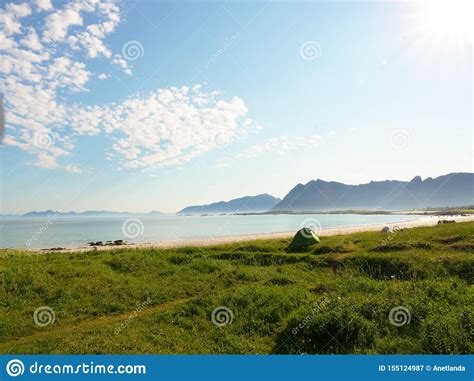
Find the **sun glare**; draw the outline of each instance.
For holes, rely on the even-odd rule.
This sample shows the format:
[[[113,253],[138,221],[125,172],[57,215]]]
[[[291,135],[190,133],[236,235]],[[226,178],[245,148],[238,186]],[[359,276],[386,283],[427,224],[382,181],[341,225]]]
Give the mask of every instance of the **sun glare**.
[[[423,9],[421,19],[421,27],[428,33],[435,35],[453,38],[461,38],[466,39],[472,42],[474,34],[474,0],[431,0],[423,3]]]

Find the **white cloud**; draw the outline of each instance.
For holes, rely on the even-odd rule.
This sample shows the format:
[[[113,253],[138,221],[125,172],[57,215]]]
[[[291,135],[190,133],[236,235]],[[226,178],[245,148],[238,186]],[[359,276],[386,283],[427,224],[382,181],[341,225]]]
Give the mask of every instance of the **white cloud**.
[[[127,61],[119,55],[115,55],[112,61],[111,61],[112,63],[120,66],[124,72],[125,73],[129,75],[132,75],[132,73],[131,69],[128,64],[128,61]]]
[[[0,13],[0,29],[5,36],[9,36],[13,34],[21,33],[21,24],[18,19],[25,17],[31,14],[31,9],[27,3],[19,4],[9,3],[5,5],[5,10]]]
[[[4,56],[0,55],[0,73],[7,74],[11,73],[13,65],[12,64],[11,60],[8,59],[8,56]]]
[[[58,162],[58,158],[69,154],[68,152],[58,147],[55,147],[54,144],[49,145],[54,139],[50,141],[52,135],[47,135],[51,133],[44,132],[40,130],[39,139],[37,134],[24,133],[28,136],[23,136],[23,139],[29,141],[26,143],[18,140],[12,136],[8,135],[4,137],[4,143],[11,146],[15,146],[27,152],[34,153],[36,157],[32,164],[33,165],[41,168],[52,169],[62,169],[68,172],[73,172],[77,173],[82,171],[78,166],[71,164],[63,165]],[[44,149],[40,149],[41,144],[44,144]],[[34,144],[30,144],[29,142],[34,142]]]
[[[24,81],[28,81],[38,83],[42,77],[37,68],[35,64],[31,62],[24,59],[7,55],[3,55],[0,66],[0,73],[11,74],[11,80],[18,80],[18,76]],[[15,96],[15,94],[8,94],[8,96]],[[7,82],[5,79],[5,83]]]
[[[89,81],[91,74],[86,68],[85,64],[80,62],[76,62],[67,57],[61,57],[59,58],[55,58],[53,62],[49,66],[46,78],[49,82],[49,86],[52,88],[61,87],[66,87],[71,91],[81,91],[85,90],[85,84]]]
[[[263,143],[255,145],[238,154],[236,158],[252,158],[267,153],[285,154],[291,151],[298,150],[310,147],[316,147],[319,143],[321,139],[321,136],[315,134],[307,137],[292,137],[284,136],[272,137]]]
[[[29,26],[28,31],[28,35],[20,41],[20,43],[29,48],[33,50],[41,50],[42,46],[38,36],[34,28]]]
[[[61,41],[66,38],[70,28],[83,25],[84,21],[81,15],[81,12],[94,13],[101,17],[104,15],[109,16],[109,19],[104,22],[106,23],[110,22],[111,17],[116,26],[120,20],[119,15],[119,9],[117,5],[113,3],[105,3],[111,5],[104,5],[98,0],[76,0],[65,4],[63,9],[54,12],[45,18],[45,30],[43,35],[43,39],[48,42],[53,41]],[[105,36],[104,32],[101,37]]]
[[[113,139],[112,149],[115,153],[114,157],[118,157],[124,168],[163,167],[182,164],[218,146],[215,138],[217,134],[226,134],[234,136],[243,136],[252,125],[251,121],[246,117],[247,109],[241,98],[224,99],[216,92],[206,92],[199,84],[191,88],[186,86],[160,89],[147,94],[130,97],[121,103],[101,106],[76,106],[71,109],[67,122],[75,134],[82,135],[106,134]]]
[[[39,10],[43,10],[45,11],[52,10],[53,8],[51,1],[52,0],[36,0],[36,5]]]
[[[69,28],[75,25],[83,25],[83,20],[79,12],[72,9],[64,9],[50,15],[46,17],[45,22],[45,30],[43,36],[43,40],[47,42],[54,41],[59,41],[63,40],[66,36]]]
[[[62,168],[69,171],[78,171],[73,164],[62,164],[57,160],[69,157],[74,146],[74,141],[63,136],[68,132],[68,120],[70,109],[62,99],[64,94],[87,90],[86,86],[92,75],[86,67],[85,63],[78,61],[64,45],[59,49],[55,42],[49,42],[45,49],[42,45],[36,29],[32,26],[23,29],[17,20],[32,14],[31,8],[26,4],[7,4],[0,14],[0,49],[5,48],[0,57],[0,75],[6,95],[5,100],[7,119],[7,133],[4,143],[15,146],[36,157],[35,165],[47,168]],[[70,15],[85,11],[92,12],[97,6],[98,0],[65,2],[63,9],[44,16],[45,34],[55,38],[63,37],[68,30],[67,25],[82,24],[75,15],[71,20]],[[53,133],[57,138],[52,145],[37,144],[35,137],[39,132],[43,137]],[[48,1],[36,2],[35,10],[52,10]],[[60,16],[67,16],[56,25],[52,22]],[[33,25],[26,20],[25,24]]]
[[[6,5],[6,12],[11,14],[15,16],[16,17],[20,18],[28,16],[31,14],[31,9],[27,3],[18,4],[10,3]]]
[[[113,32],[120,21],[120,15],[118,6],[113,3],[98,3],[96,13],[100,14],[100,15],[103,20],[101,23],[92,24],[87,26],[86,30],[69,37],[70,45],[76,48],[80,45],[87,49],[88,58],[94,58],[100,55],[110,58],[112,55],[111,51],[105,46],[102,40],[106,35]]]
[[[215,162],[215,167],[218,168],[227,168],[231,167],[232,158],[226,157],[218,159]]]
[[[304,137],[288,136],[278,136],[270,138],[261,143],[252,146],[239,153],[219,158],[213,163],[216,168],[225,168],[230,167],[239,161],[247,159],[253,159],[265,155],[287,155],[293,152],[299,152],[303,150],[311,149],[318,146],[322,138],[318,135],[315,134]],[[259,129],[262,127],[256,126],[252,129]]]
[[[121,104],[103,109],[103,128],[117,138],[112,148],[124,158],[123,165],[130,168],[156,166],[162,167],[181,164],[219,146],[215,139],[217,134],[225,134],[232,135],[245,134],[248,127],[243,124],[248,109],[240,98],[235,97],[228,100],[218,98],[215,92],[205,92],[199,85],[192,88],[184,86],[179,88],[160,89],[145,96],[130,98],[126,100]],[[200,104],[201,99],[206,99],[206,107]]]
[[[106,57],[111,57],[111,52],[104,44],[101,39],[91,34],[86,32],[82,32],[77,34],[76,36],[70,36],[69,41],[74,48],[77,48],[79,44],[83,45],[86,48],[88,57],[91,58],[95,58],[101,54]]]
[[[91,72],[83,59],[88,58],[112,57],[111,50],[104,43],[105,36],[114,31],[121,19],[117,3],[94,0],[75,0],[64,4],[61,9],[52,9],[48,1],[37,1],[35,12],[43,11],[44,25],[42,40],[38,37],[38,30],[31,26],[23,29],[15,24],[18,18],[27,16],[32,12],[28,5],[7,5],[4,14],[8,15],[0,21],[0,47],[7,47],[0,56],[0,77],[5,86],[7,121],[7,133],[3,143],[18,148],[35,157],[33,164],[39,167],[77,172],[81,169],[71,163],[77,139],[81,136],[106,136],[110,144],[109,154],[118,159],[118,165],[123,168],[166,167],[180,165],[206,152],[218,148],[221,143],[215,136],[227,136],[238,138],[245,135],[255,125],[247,116],[248,110],[243,100],[237,97],[225,97],[217,91],[208,91],[201,85],[164,88],[145,94],[133,95],[121,102],[102,105],[67,104],[68,94],[87,91],[90,80],[102,80],[108,78],[108,74]],[[118,65],[128,75],[132,74],[128,61],[116,54],[110,63]],[[83,18],[83,12],[91,13]]]
[[[17,45],[15,41],[12,39],[7,37],[7,36],[4,32],[0,32],[0,50],[7,50]]]
[[[77,166],[72,164],[62,165],[57,162],[57,157],[52,154],[44,153],[46,152],[42,152],[38,154],[37,159],[33,164],[38,167],[42,168],[51,169],[62,169],[68,172],[76,173],[80,173],[81,169]]]
[[[0,24],[3,32],[2,34],[6,36],[9,36],[13,34],[19,33],[21,30],[21,23],[17,22],[14,16],[6,12],[2,13],[0,13]]]
[[[42,168],[52,169],[59,168],[59,164],[58,164],[56,159],[57,158],[52,155],[45,152],[40,152],[37,157],[37,161],[36,161],[35,165]]]

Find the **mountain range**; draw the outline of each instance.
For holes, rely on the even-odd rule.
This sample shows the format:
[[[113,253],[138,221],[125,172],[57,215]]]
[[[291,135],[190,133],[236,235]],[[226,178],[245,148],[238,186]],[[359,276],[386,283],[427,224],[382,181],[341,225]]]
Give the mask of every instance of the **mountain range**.
[[[186,207],[178,212],[179,215],[190,215],[236,213],[265,213],[304,212],[349,210],[400,210],[447,207],[474,205],[474,173],[452,173],[434,178],[429,177],[424,180],[419,176],[414,177],[411,181],[400,181],[396,180],[374,181],[365,184],[353,185],[319,179],[310,181],[305,184],[297,184],[282,200],[268,194],[261,194],[254,196],[247,196],[226,201],[222,201],[204,205],[195,205]],[[111,211],[57,212],[48,210],[28,212],[22,215],[0,215],[2,217],[49,217],[55,215],[61,217],[78,217],[148,216],[164,214],[157,211],[146,213],[116,212]]]
[[[435,178],[428,178],[423,181],[419,175],[408,182],[394,180],[378,181],[357,185],[350,185],[337,182],[320,180],[313,180],[305,184],[298,184],[276,205],[269,211],[274,212],[291,212],[334,210],[340,209],[397,210],[434,207],[448,207],[474,204],[474,173],[452,173]]]
[[[33,211],[22,214],[21,215],[9,214],[0,215],[2,217],[15,217],[38,218],[47,218],[55,216],[58,217],[101,217],[142,216],[146,216],[161,215],[164,213],[157,211],[153,211],[146,213],[123,212],[105,211],[92,211],[76,212],[72,211],[66,212],[61,212],[50,210],[44,211]]]
[[[228,201],[222,201],[205,205],[200,205],[190,206],[180,210],[177,214],[183,215],[192,214],[207,214],[230,213],[237,213],[264,212],[271,209],[282,200],[268,194],[261,194],[256,196],[248,196],[235,199]]]

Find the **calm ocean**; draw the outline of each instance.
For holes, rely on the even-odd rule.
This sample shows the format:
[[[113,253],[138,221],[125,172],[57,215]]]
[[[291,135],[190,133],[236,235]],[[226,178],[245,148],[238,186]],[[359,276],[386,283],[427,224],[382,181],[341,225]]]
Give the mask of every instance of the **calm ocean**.
[[[55,219],[39,218],[0,219],[0,247],[29,247],[33,248],[70,247],[86,245],[90,241],[104,241],[121,239],[130,242],[141,242],[164,241],[180,239],[204,239],[212,237],[279,232],[296,230],[303,226],[309,226],[315,228],[326,228],[405,221],[413,220],[421,217],[404,215],[360,215],[342,214],[338,215],[316,214],[308,215],[265,215],[243,216],[228,215],[214,216],[187,216],[167,215],[159,216],[93,217],[82,217],[70,218],[60,217]]]
[[[313,214],[309,215],[255,215],[239,216],[231,215],[209,216],[183,216],[171,215],[139,217],[129,216],[125,217],[63,218],[50,219],[42,218],[28,218],[4,219],[0,220],[0,248],[23,248],[28,247],[35,248],[70,247],[86,245],[90,241],[124,240],[130,242],[140,242],[163,241],[182,239],[206,239],[212,237],[280,232],[296,230],[303,226],[308,226],[317,229],[326,228],[406,221],[421,218],[413,215],[354,215],[344,214],[338,215]]]

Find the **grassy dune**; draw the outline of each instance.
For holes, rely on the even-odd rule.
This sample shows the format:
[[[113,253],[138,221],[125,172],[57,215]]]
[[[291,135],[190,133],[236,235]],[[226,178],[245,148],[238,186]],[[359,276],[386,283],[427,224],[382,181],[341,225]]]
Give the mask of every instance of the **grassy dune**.
[[[81,253],[32,253],[15,250],[0,251],[0,353],[470,353],[474,353],[474,222],[405,230],[392,234],[372,232],[322,238],[321,243],[304,253],[287,254],[284,250],[290,240],[256,241],[210,247],[169,249],[126,249]],[[54,311],[55,323],[40,327],[33,322],[34,310],[46,305]],[[232,311],[232,323],[218,327],[211,320],[212,310],[223,305]],[[391,310],[402,305],[410,321],[397,327],[398,320],[389,319]]]

